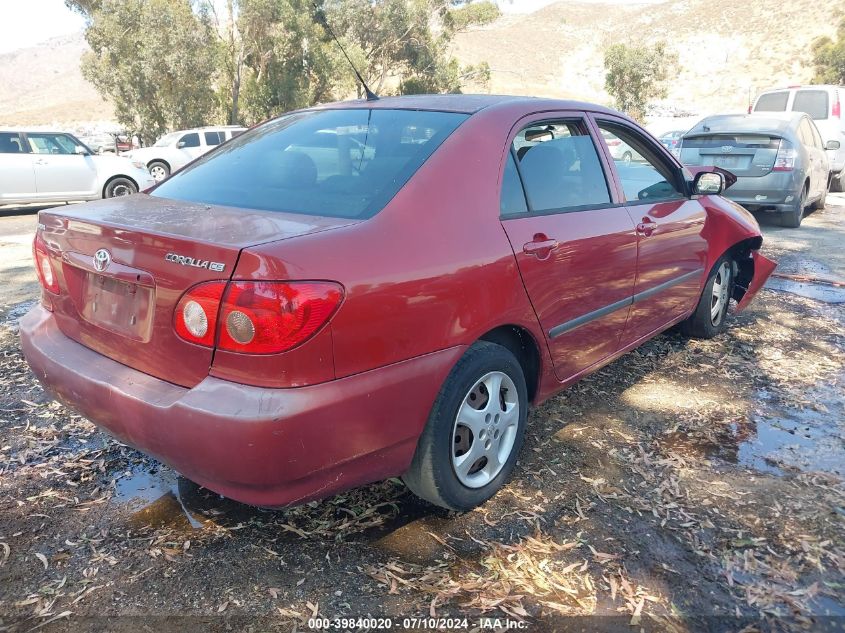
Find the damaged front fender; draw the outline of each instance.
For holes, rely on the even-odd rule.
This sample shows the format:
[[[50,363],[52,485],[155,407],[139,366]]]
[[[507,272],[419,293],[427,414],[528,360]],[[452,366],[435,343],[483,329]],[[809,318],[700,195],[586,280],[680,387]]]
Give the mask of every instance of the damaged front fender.
[[[755,250],[751,252],[750,258],[744,262],[737,276],[734,295],[738,302],[736,312],[743,310],[763,286],[776,267],[776,263]]]

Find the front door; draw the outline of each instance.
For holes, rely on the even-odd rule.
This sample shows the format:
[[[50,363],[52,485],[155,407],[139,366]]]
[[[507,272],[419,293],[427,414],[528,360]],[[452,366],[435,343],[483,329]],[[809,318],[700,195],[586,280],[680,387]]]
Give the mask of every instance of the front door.
[[[598,151],[586,120],[579,115],[529,122],[513,139],[504,174],[502,192],[502,224],[511,242],[526,289],[549,345],[558,379],[563,381],[582,373],[617,351],[629,308],[635,280],[637,239],[634,225],[624,207],[617,205],[615,188],[609,188],[606,174],[607,162]]]
[[[90,197],[96,193],[97,175],[96,167],[91,156],[76,153],[78,145],[72,138],[64,134],[48,133],[26,133],[27,143],[32,154],[36,185],[39,199],[69,199]]]
[[[649,337],[692,310],[698,300],[705,275],[708,248],[704,233],[706,212],[700,202],[689,195],[682,170],[655,141],[621,119],[599,118],[596,123],[606,141],[619,140],[632,148],[631,161],[613,160],[613,168],[616,172],[631,219],[636,224],[638,251],[637,274],[632,305],[622,342],[625,346]],[[612,157],[612,149],[608,146],[607,155]]]

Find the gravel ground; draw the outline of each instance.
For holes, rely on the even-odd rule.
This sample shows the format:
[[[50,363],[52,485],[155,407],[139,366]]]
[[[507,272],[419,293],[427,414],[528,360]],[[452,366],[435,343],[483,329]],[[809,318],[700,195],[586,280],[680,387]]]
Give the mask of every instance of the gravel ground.
[[[778,274],[747,311],[733,318],[726,334],[713,341],[686,341],[673,331],[660,336],[531,412],[525,449],[512,482],[485,506],[463,515],[446,514],[415,500],[398,481],[387,481],[305,506],[276,511],[258,510],[223,499],[97,431],[91,423],[49,399],[30,374],[19,351],[16,322],[36,295],[27,239],[35,225],[34,215],[0,215],[0,416],[0,630],[207,631],[309,630],[308,617],[393,617],[397,629],[403,617],[466,617],[468,630],[509,622],[535,631],[600,629],[677,631],[840,630],[845,626],[845,371],[844,288],[829,282],[845,281],[845,196],[830,196],[828,208],[809,217],[798,231],[773,227],[763,219],[766,252],[781,260]]]

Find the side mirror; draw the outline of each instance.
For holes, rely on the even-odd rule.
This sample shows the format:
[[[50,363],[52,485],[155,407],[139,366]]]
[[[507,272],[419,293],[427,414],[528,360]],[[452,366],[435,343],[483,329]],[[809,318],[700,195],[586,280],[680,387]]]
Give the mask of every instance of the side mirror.
[[[183,141],[179,141],[176,146],[176,147],[180,149],[184,147],[185,146],[185,142]]]
[[[839,150],[841,146],[841,145],[840,141],[835,140],[831,140],[826,143],[826,149],[829,150]]]
[[[84,147],[80,145],[77,145],[74,150],[74,153],[77,155],[87,156],[89,154],[88,150]]]
[[[717,195],[722,193],[725,189],[725,178],[723,174],[718,172],[700,172],[695,177],[693,183],[693,192],[698,195]]]

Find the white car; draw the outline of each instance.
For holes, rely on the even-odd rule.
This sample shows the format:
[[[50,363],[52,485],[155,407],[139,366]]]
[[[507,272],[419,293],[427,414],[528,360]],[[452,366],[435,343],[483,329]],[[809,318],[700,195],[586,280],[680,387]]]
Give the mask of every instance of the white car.
[[[845,100],[845,86],[823,85],[808,85],[764,91],[758,96],[749,112],[804,112],[812,118],[822,137],[825,147],[833,141],[839,142],[838,149],[827,149],[831,173],[831,191],[840,191],[845,190],[845,114],[841,103]]]
[[[246,128],[234,126],[220,126],[216,127],[206,127],[180,131],[170,133],[160,138],[153,146],[133,150],[123,155],[134,160],[142,161],[147,167],[156,182],[163,180],[173,172],[222,143],[243,132]]]
[[[132,194],[152,186],[154,181],[143,163],[112,155],[96,155],[73,135],[61,132],[27,131],[0,128],[0,205],[13,204],[84,201]]]

